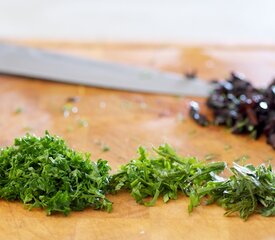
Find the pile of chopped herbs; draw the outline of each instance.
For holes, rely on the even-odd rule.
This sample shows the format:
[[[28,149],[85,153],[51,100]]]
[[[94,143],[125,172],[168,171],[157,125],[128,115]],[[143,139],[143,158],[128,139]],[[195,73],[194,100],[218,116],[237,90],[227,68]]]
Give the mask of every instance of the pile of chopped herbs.
[[[38,207],[45,209],[48,215],[56,212],[60,212],[66,215],[73,210],[82,210],[87,207],[91,207],[95,209],[101,209],[111,211],[112,207],[112,203],[106,198],[105,194],[109,181],[109,168],[107,161],[101,160],[94,162],[90,161],[90,154],[81,154],[69,148],[62,139],[51,135],[46,132],[45,136],[40,138],[34,136],[28,135],[22,138],[15,139],[14,145],[1,150],[0,153],[0,197],[7,200],[20,200],[31,208]]]
[[[189,196],[193,189],[204,185],[213,178],[212,177],[211,173],[218,173],[224,170],[225,166],[224,162],[209,163],[201,162],[197,159],[193,157],[182,157],[176,154],[176,152],[167,144],[154,149],[156,155],[152,157],[150,155],[143,147],[138,148],[139,158],[131,161],[125,165],[121,166],[120,170],[112,176],[110,186],[112,190],[117,191],[122,189],[129,190],[136,201],[147,206],[151,206],[155,204],[159,196],[162,196],[164,202],[168,202],[171,199],[177,199],[179,190],[188,196]],[[148,196],[152,199],[147,200]]]
[[[230,169],[232,174],[228,179],[218,176],[226,167],[225,162],[203,162],[194,157],[181,157],[167,144],[154,149],[155,154],[150,154],[143,146],[138,149],[139,157],[120,167],[118,171],[112,175],[109,174],[110,168],[107,161],[100,159],[96,162],[90,161],[90,155],[77,152],[68,147],[62,138],[53,136],[46,132],[44,137],[36,137],[28,134],[24,137],[15,139],[14,145],[0,150],[0,198],[8,200],[20,200],[31,209],[35,207],[45,209],[48,215],[58,212],[68,215],[72,211],[78,211],[89,207],[110,212],[113,204],[106,198],[106,193],[115,193],[125,190],[129,191],[137,203],[147,206],[154,206],[158,198],[162,197],[164,202],[178,198],[178,194],[182,193],[190,198],[189,213],[195,207],[206,201],[206,204],[217,203],[226,209],[226,216],[237,212],[241,218],[246,219],[253,213],[259,213],[264,216],[275,216],[275,174],[271,166],[261,165],[257,167],[251,165],[241,166],[235,163]]]
[[[259,89],[253,86],[242,74],[232,73],[229,78],[216,83],[214,91],[209,96],[207,100],[207,105],[211,110],[213,114],[213,123],[217,125],[223,125],[229,127],[234,134],[250,134],[253,138],[258,139],[261,135],[265,134],[267,143],[271,145],[275,150],[275,79],[264,89]],[[189,113],[192,118],[200,125],[207,126],[209,122],[207,118],[201,113],[198,104],[191,101]]]
[[[190,198],[190,204],[189,209],[190,211],[201,202],[201,199],[206,198],[206,204],[217,203],[226,209],[225,215],[227,216],[238,212],[240,217],[246,220],[252,213],[259,213],[264,216],[275,216],[275,174],[270,164],[268,167],[262,165],[255,167],[252,165],[241,166],[235,163],[234,166],[230,168],[232,175],[227,179],[222,178],[212,173],[213,180],[208,182],[206,185],[199,188],[192,192],[192,196]]]

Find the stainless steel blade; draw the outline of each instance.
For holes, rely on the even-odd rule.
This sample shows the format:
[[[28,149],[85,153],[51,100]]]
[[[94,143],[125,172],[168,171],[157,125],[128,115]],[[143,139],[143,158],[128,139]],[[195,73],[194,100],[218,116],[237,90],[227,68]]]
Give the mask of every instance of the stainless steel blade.
[[[162,72],[150,69],[134,67],[131,66],[95,60],[74,56],[50,52],[37,49],[5,44],[0,44],[0,72],[2,73],[48,80],[67,83],[80,84],[103,88],[106,88],[139,92],[156,93],[177,95],[200,96],[207,96],[213,87],[206,82],[198,79],[188,79],[181,75],[173,73]]]

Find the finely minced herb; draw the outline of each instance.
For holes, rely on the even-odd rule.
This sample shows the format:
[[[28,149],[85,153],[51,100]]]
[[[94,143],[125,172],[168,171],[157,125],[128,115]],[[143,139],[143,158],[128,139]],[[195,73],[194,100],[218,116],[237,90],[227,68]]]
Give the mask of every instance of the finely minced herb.
[[[78,122],[79,127],[86,127],[84,128],[88,127],[89,123],[86,119],[79,119]]]
[[[17,107],[14,112],[15,114],[19,114],[23,112],[23,109],[21,107]]]
[[[206,161],[211,161],[215,160],[220,156],[218,154],[212,153],[208,153],[210,154],[206,154],[204,158]]]
[[[101,148],[102,152],[106,152],[110,151],[111,148],[107,145],[105,144],[103,144]]]
[[[15,139],[14,145],[1,150],[0,155],[0,197],[9,200],[20,200],[31,208],[38,207],[45,209],[48,215],[57,212],[68,214],[73,210],[82,210],[87,207],[91,207],[95,209],[101,209],[111,211],[112,207],[112,203],[106,198],[105,193],[108,185],[110,168],[105,160],[100,159],[96,162],[90,161],[90,155],[77,152],[69,148],[60,137],[52,136],[47,131],[44,136],[40,138],[35,136],[27,135],[25,137]]]

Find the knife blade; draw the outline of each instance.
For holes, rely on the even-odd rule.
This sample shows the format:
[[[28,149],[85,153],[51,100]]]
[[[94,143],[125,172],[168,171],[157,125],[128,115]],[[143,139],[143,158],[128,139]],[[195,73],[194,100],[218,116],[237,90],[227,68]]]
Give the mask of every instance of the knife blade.
[[[196,78],[191,80],[182,75],[170,72],[163,72],[147,68],[136,67],[104,61],[58,53],[32,48],[2,43],[0,46],[0,73],[19,76],[35,78],[72,84],[76,84],[85,85],[102,88],[139,92],[188,96],[195,96],[206,97],[213,88],[213,86],[205,81]]]

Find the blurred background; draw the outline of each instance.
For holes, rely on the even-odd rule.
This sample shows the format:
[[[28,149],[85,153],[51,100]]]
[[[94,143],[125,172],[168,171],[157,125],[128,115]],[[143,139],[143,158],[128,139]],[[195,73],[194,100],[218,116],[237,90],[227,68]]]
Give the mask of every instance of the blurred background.
[[[233,0],[229,1],[213,0],[141,0],[135,1],[129,0],[26,0],[0,0],[0,39],[37,39],[91,41],[163,42],[188,43],[256,44],[273,44],[275,39],[275,0]]]

